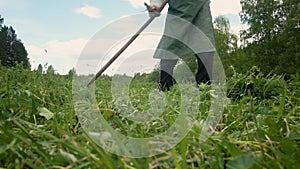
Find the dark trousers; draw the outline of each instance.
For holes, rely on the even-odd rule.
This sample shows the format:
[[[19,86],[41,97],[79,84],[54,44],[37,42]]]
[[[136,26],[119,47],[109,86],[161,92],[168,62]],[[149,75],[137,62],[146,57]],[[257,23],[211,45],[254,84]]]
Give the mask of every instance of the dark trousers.
[[[195,74],[196,81],[198,85],[202,83],[207,84],[211,84],[210,80],[212,79],[213,61],[214,52],[208,52],[204,53],[195,54],[197,61],[198,67],[196,75]],[[160,72],[160,79],[159,86],[160,84],[160,89],[164,91],[169,90],[174,84],[173,74],[173,70],[178,60],[174,59],[173,60],[167,59],[161,59],[160,64],[161,71]]]

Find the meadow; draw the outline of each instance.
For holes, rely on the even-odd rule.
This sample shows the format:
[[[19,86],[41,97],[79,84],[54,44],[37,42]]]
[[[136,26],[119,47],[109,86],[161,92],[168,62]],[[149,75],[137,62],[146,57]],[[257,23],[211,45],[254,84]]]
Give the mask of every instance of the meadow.
[[[62,168],[106,168],[110,169],[119,168],[133,169],[138,168],[218,168],[241,169],[259,168],[286,169],[300,169],[300,75],[292,76],[288,79],[283,76],[271,74],[263,74],[258,68],[254,67],[246,73],[241,74],[232,70],[232,75],[227,78],[227,99],[222,116],[213,134],[203,142],[198,141],[202,129],[195,125],[181,142],[169,151],[147,158],[130,158],[120,156],[107,152],[95,143],[83,129],[75,113],[72,94],[72,76],[63,76],[52,73],[43,73],[22,68],[18,66],[13,68],[0,67],[0,168],[51,168],[55,169]],[[165,112],[160,121],[158,120],[155,124],[146,126],[122,119],[114,106],[112,97],[110,92],[111,78],[103,75],[96,83],[96,94],[98,107],[105,119],[123,134],[134,137],[138,135],[147,137],[161,132],[172,124],[180,112],[176,105]],[[156,86],[155,82],[137,80],[131,84],[130,95],[133,104],[141,111],[148,109],[147,97],[150,90]],[[200,108],[202,112],[208,110],[210,101],[209,86],[202,85],[198,88],[203,94],[202,101],[204,106]],[[179,97],[180,93],[176,87],[167,93],[168,102]]]

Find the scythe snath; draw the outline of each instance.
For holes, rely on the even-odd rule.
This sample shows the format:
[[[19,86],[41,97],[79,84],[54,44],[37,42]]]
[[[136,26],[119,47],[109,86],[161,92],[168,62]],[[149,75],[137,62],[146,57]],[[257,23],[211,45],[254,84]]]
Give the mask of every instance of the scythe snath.
[[[87,86],[89,87],[92,83],[93,84],[98,77],[115,61],[130,45],[150,24],[156,17],[160,15],[161,12],[164,8],[168,2],[170,0],[165,0],[161,6],[156,10],[155,11],[150,9],[149,5],[145,4],[149,12],[154,14],[150,14],[150,17],[144,25],[135,33],[121,49],[105,64],[97,73],[90,81]]]

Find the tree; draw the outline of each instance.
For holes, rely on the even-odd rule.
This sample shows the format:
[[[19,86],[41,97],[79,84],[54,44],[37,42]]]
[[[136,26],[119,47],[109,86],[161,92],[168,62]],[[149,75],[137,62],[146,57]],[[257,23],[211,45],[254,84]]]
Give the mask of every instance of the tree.
[[[75,74],[76,76],[76,72],[75,68],[73,68],[69,70],[67,77],[70,79],[72,79]]]
[[[299,0],[241,0],[242,7],[241,18],[243,23],[249,24],[250,28],[242,33],[242,39],[246,42],[245,50],[250,58],[255,61],[255,64],[259,66],[261,70],[268,72],[272,71],[279,74],[289,74],[300,73],[299,67],[300,65],[300,40],[299,36],[300,32],[300,4]]]
[[[2,27],[2,25],[4,21],[4,18],[1,18],[1,14],[0,16],[0,30]]]
[[[229,20],[225,17],[223,16],[219,16],[214,20],[214,24],[215,30],[214,28],[215,33],[216,45],[217,50],[220,57],[227,57],[227,56],[238,48],[237,41],[238,41],[238,37],[234,34],[230,32],[230,24]]]
[[[230,24],[229,20],[225,17],[224,16],[220,16],[214,19],[214,31],[215,35],[216,49],[219,56],[222,62],[224,68],[227,73],[229,69],[229,67],[233,64],[237,64],[238,59],[240,59],[239,56],[234,55],[238,49],[238,37],[234,34],[230,32]]]
[[[50,65],[47,69],[46,73],[49,74],[54,74],[55,72],[55,71],[52,65]]]
[[[40,64],[39,63],[37,70],[37,72],[42,74],[43,72],[43,66]]]
[[[0,14],[0,60],[2,65],[4,66],[11,67],[16,66],[16,64],[23,64],[24,69],[25,68],[30,68],[30,65],[27,52],[23,44],[20,39],[18,39],[14,29],[10,25],[10,27],[3,25],[4,19],[2,19]]]

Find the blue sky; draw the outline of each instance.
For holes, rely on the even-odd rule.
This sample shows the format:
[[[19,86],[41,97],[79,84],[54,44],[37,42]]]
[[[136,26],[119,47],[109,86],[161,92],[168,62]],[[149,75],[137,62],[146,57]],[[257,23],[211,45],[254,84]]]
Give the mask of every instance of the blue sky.
[[[13,27],[16,31],[18,36],[24,44],[29,55],[30,61],[34,70],[40,62],[43,66],[46,63],[53,65],[57,72],[63,74],[67,73],[76,63],[76,59],[80,54],[84,46],[93,35],[105,26],[117,19],[128,15],[139,14],[147,15],[143,3],[148,0],[74,0],[0,0],[0,15],[5,19],[4,24]],[[224,15],[228,16],[231,22],[233,33],[241,29],[241,26],[238,15],[241,9],[239,0],[212,0],[211,7],[213,17]],[[47,48],[47,54],[45,51]]]

